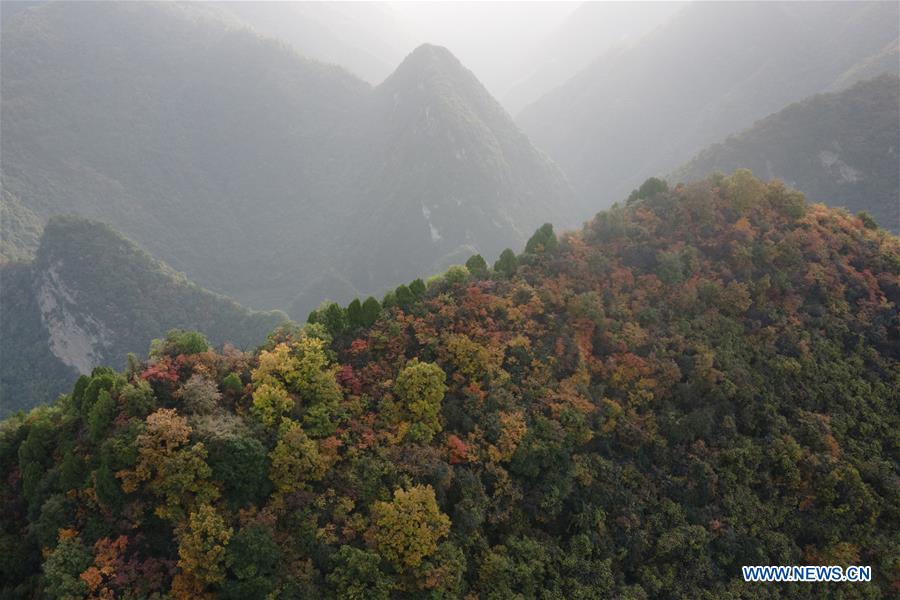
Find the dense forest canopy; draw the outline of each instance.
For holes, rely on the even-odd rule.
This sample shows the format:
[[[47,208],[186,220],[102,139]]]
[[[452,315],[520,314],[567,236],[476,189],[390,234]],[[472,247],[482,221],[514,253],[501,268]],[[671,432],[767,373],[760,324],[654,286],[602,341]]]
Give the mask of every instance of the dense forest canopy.
[[[521,255],[506,250],[492,267],[479,256],[433,280],[402,285],[382,298],[321,306],[303,328],[279,327],[258,352],[214,351],[200,334],[175,330],[122,372],[98,367],[53,406],[9,418],[0,428],[0,579],[5,597],[58,597],[389,598],[889,598],[899,585],[900,376],[900,241],[866,218],[807,202],[802,194],[740,171],[671,189],[661,180],[649,180],[624,203],[599,214],[580,231],[558,237],[549,225],[538,229]],[[739,580],[743,564],[870,564],[872,584],[751,585]]]

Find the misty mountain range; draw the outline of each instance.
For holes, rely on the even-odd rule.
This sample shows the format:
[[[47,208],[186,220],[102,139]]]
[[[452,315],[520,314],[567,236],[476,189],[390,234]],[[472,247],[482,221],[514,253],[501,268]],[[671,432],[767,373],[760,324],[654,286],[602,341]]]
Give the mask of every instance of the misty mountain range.
[[[897,88],[898,43],[898,6],[894,3],[696,3],[580,6],[514,68],[516,83],[497,99],[448,49],[427,43],[407,52],[414,39],[383,4],[366,5],[360,12],[332,4],[163,3],[40,2],[2,5],[2,195],[0,205],[0,296],[4,358],[26,347],[53,357],[50,375],[24,371],[30,353],[4,365],[2,397],[11,391],[49,400],[76,371],[144,350],[170,327],[206,329],[214,343],[256,344],[283,315],[253,312],[280,308],[300,322],[326,298],[344,303],[444,269],[477,253],[492,261],[506,247],[519,249],[542,222],[570,228],[623,198],[649,176],[670,174],[670,183],[749,166],[760,177],[778,176],[818,201],[871,213],[884,228],[897,229]],[[112,272],[146,272],[149,279],[194,286],[175,302],[193,302],[212,319],[167,314],[150,302],[134,313],[123,299],[141,295],[138,281],[122,279],[119,299],[96,293],[101,274],[66,270],[66,306],[35,303],[57,274],[46,253],[105,255],[90,236],[141,261],[117,263]],[[237,338],[216,332],[218,313],[224,321],[239,313],[248,325]],[[53,218],[72,214],[92,220],[79,227]],[[67,341],[81,343],[77,361],[61,349]],[[68,329],[57,327],[61,319],[80,324]]]
[[[889,2],[861,2],[737,3],[693,2],[634,45],[602,56],[574,77],[522,111],[516,119],[535,144],[559,162],[575,188],[584,211],[595,207],[599,197],[619,198],[650,175],[666,175],[708,145],[751,126],[757,120],[816,93],[833,91],[885,71],[896,74],[899,63],[897,49],[900,4]]]

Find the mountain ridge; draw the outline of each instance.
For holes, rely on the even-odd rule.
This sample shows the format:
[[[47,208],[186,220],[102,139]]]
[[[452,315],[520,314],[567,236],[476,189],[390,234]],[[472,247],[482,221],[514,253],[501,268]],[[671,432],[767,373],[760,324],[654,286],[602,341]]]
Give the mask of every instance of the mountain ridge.
[[[0,372],[0,409],[4,415],[21,406],[28,407],[52,400],[73,382],[76,374],[85,374],[103,363],[121,368],[126,353],[144,354],[153,339],[163,337],[169,329],[195,329],[204,332],[218,347],[227,341],[246,349],[262,342],[269,331],[288,318],[281,312],[264,313],[248,311],[229,299],[202,289],[167,265],[157,261],[105,224],[72,217],[53,217],[46,224],[35,259],[29,263],[16,263],[0,266],[0,276],[4,284],[0,294],[3,366]]]
[[[781,3],[777,2],[724,4],[699,2],[688,5],[635,46],[608,53],[516,116],[521,128],[566,171],[583,205],[602,193],[623,198],[649,174],[665,175],[708,145],[804,97],[854,82],[854,77],[872,77],[864,68],[854,74],[854,67],[890,50],[900,38],[900,15],[896,3]],[[897,54],[875,63],[897,72]]]
[[[860,82],[841,92],[820,94],[807,98],[757,122],[750,128],[705,149],[669,177],[671,181],[703,179],[714,171],[729,172],[740,167],[746,167],[769,179],[779,178],[791,186],[830,205],[844,206],[852,212],[866,211],[888,230],[900,232],[900,174],[897,169],[900,147],[900,78],[886,74],[877,78]]]

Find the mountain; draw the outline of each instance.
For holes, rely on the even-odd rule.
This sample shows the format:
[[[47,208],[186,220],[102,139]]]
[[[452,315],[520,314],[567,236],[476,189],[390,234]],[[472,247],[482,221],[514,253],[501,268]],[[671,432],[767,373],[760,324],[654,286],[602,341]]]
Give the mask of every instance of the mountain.
[[[378,289],[380,281],[405,281],[423,272],[437,272],[478,252],[496,257],[505,247],[521,245],[534,229],[557,211],[552,202],[555,198],[560,215],[573,219],[567,182],[561,172],[536,150],[499,104],[447,49],[425,44],[410,54],[391,76],[375,89],[368,123],[375,124],[366,137],[375,141],[368,149],[380,159],[368,179],[366,198],[348,227],[359,234],[342,270],[361,289]],[[423,248],[434,258],[422,269]]]
[[[647,34],[666,21],[683,6],[684,2],[647,2],[583,2],[549,35],[537,43],[520,58],[513,71],[522,75],[500,96],[504,106],[514,115],[552,90],[564,83],[607,52],[635,45]]]
[[[830,205],[842,205],[852,212],[867,211],[882,226],[895,232],[900,231],[900,112],[900,79],[892,75],[883,75],[878,78],[861,82],[842,92],[817,95],[790,106],[758,122],[752,127],[704,150],[671,176],[670,180],[695,180],[704,178],[714,172],[729,172],[744,166],[766,179],[778,178],[795,188]]]
[[[801,99],[875,76],[879,67],[898,73],[897,41],[900,37],[900,4],[883,2],[758,2],[736,3],[698,2],[690,4],[634,46],[607,53],[581,72],[521,112],[516,120],[537,146],[549,153],[565,171],[586,208],[597,197],[622,198],[649,174],[668,174],[704,148]]]
[[[386,82],[375,88],[342,69],[303,58],[285,44],[257,36],[216,6],[203,3],[59,3],[37,5],[3,19],[2,54],[2,187],[42,222],[54,214],[74,214],[105,221],[199,284],[256,308],[287,308],[293,303],[301,317],[320,303],[334,278],[344,282],[349,295],[332,299],[346,301],[360,293],[375,293],[422,273],[438,270],[473,250],[495,256],[506,246],[523,244],[527,233],[557,213],[573,213],[571,190],[556,166],[533,147],[473,76],[447,53],[426,45],[412,53]],[[364,273],[357,267],[372,254],[373,218],[377,206],[377,223],[389,223],[399,255],[386,246],[373,250],[385,260]],[[396,161],[419,149],[414,171],[406,171]],[[471,214],[487,221],[460,221]],[[470,209],[450,211],[460,203]]]
[[[157,261],[104,224],[72,217],[53,217],[45,227],[35,259],[30,263],[11,263],[0,267],[0,356],[0,415],[46,402],[70,388],[75,378],[102,364],[123,368],[127,352],[143,355],[153,339],[163,337],[169,329],[190,329],[202,331],[216,346],[228,342],[245,349],[263,343],[268,332],[287,318],[282,312],[264,313],[248,311],[230,300],[200,288],[164,264]]]
[[[390,74],[395,66],[416,45],[414,38],[388,4],[383,2],[264,2],[217,2],[220,9],[266,36],[284,41],[302,55],[322,62],[340,65],[359,77],[373,84],[378,84]]]
[[[521,255],[506,253],[492,271],[476,258],[421,287],[400,304],[330,307],[308,327],[278,329],[258,354],[219,354],[177,336],[164,340],[147,360],[120,374],[106,369],[84,377],[53,406],[10,418],[0,426],[0,467],[5,474],[0,503],[0,585],[9,597],[401,598],[658,598],[759,596],[758,585],[742,581],[742,564],[871,565],[865,597],[887,598],[897,586],[898,448],[900,240],[867,221],[806,200],[779,182],[763,183],[744,170],[671,189],[652,179],[624,205],[600,213],[579,232],[556,237],[549,226],[540,228]],[[857,594],[845,583],[790,585],[788,596],[806,599]]]

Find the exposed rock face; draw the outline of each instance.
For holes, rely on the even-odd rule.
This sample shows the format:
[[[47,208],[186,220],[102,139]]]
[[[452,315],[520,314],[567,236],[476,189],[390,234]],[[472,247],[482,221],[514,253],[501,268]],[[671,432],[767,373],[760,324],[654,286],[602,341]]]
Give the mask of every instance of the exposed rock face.
[[[67,286],[60,275],[59,263],[49,269],[38,273],[36,279],[36,297],[40,308],[42,322],[49,333],[51,352],[65,364],[74,368],[80,373],[86,374],[102,360],[104,346],[108,345],[113,338],[113,333],[102,323],[90,314],[79,312],[74,291]]]

